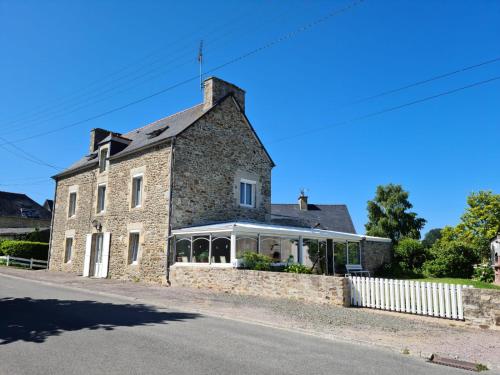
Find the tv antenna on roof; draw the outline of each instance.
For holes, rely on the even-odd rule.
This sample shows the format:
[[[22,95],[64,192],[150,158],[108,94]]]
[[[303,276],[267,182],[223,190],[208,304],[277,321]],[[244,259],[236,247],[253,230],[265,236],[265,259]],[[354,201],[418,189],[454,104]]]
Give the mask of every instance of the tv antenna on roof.
[[[200,87],[203,93],[203,75],[202,71],[203,61],[203,40],[200,40],[198,56],[199,68],[200,83]]]

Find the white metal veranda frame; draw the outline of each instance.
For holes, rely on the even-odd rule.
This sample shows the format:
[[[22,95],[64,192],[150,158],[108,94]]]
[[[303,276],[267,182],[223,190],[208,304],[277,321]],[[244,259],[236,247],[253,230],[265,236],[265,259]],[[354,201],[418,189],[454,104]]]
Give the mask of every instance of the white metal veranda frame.
[[[268,236],[298,239],[298,263],[304,264],[303,243],[305,239],[310,239],[322,241],[331,240],[335,243],[359,242],[366,240],[377,242],[390,242],[391,239],[369,236],[326,230],[274,225],[261,223],[233,222],[190,227],[173,230],[172,234],[174,247],[173,251],[175,252],[176,243],[179,238],[191,239],[191,244],[194,236],[207,236],[209,241],[209,254],[211,249],[213,239],[222,238],[227,238],[230,242],[230,262],[226,263],[212,263],[210,254],[208,263],[182,262],[177,262],[176,266],[189,266],[206,267],[207,265],[221,267],[236,267],[240,264],[236,256],[237,238],[240,236],[250,236],[258,238],[258,248],[260,245],[260,236]]]

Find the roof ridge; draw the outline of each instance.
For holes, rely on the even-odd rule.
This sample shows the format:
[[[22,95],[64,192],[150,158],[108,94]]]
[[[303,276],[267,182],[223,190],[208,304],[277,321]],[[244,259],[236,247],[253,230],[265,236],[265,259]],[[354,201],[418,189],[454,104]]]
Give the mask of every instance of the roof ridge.
[[[201,105],[203,105],[203,103],[198,103],[198,104],[172,114],[159,119],[145,125],[141,127],[133,129],[123,134],[125,137],[125,135],[139,131],[149,126],[168,119],[175,116],[179,115],[185,112],[195,108]]]
[[[308,203],[308,205],[325,206],[346,206],[347,208],[347,204],[339,204],[341,203],[336,204],[332,204],[314,203]],[[270,203],[273,205],[297,205],[298,207],[298,203]]]

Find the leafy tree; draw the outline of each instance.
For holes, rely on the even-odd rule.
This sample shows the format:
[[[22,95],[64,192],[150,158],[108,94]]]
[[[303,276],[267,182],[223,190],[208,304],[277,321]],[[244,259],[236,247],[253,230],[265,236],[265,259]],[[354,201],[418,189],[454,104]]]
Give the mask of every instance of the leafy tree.
[[[422,241],[422,245],[426,248],[431,248],[434,243],[442,237],[442,229],[440,228],[434,228],[427,232]]]
[[[395,261],[399,263],[399,265],[404,272],[415,272],[419,270],[422,266],[426,258],[427,253],[426,249],[420,241],[412,238],[402,238],[399,242],[394,249],[394,253]]]
[[[401,185],[389,184],[378,186],[376,191],[375,198],[368,202],[367,210],[369,222],[365,225],[368,235],[378,236],[391,238],[394,243],[397,243],[401,238],[406,237],[420,239],[420,232],[426,223],[425,219],[417,217],[416,213],[407,211],[413,207],[408,199],[409,193],[403,189]]]
[[[426,277],[446,277],[469,278],[471,277],[474,271],[473,265],[479,260],[473,247],[464,242],[455,240],[448,241],[447,239],[441,239],[436,242],[431,249],[430,252],[432,258],[424,263],[423,268],[423,272]]]
[[[475,248],[478,256],[483,260],[488,260],[490,255],[489,242],[491,238],[495,236],[500,227],[500,194],[495,194],[490,191],[478,191],[480,192],[470,194],[467,199],[467,207],[464,214],[461,217],[461,222],[455,228],[455,236],[460,240],[469,244]]]

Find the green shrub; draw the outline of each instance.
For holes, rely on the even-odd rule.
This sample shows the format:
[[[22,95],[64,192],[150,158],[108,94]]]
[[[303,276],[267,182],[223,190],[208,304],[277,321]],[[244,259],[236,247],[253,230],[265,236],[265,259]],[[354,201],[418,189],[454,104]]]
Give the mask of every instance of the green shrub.
[[[474,280],[484,282],[491,283],[494,281],[494,277],[495,275],[493,267],[487,264],[481,264],[474,268],[473,278]]]
[[[268,256],[248,251],[243,254],[244,265],[246,269],[265,271],[271,271],[271,263],[274,261]]]
[[[454,240],[450,241],[446,241],[438,240],[433,246],[430,251],[432,259],[425,262],[423,268],[423,272],[426,277],[445,277],[468,278],[472,276],[474,269],[473,265],[479,261],[478,257],[473,247],[463,242]]]
[[[412,273],[418,273],[423,264],[427,257],[427,251],[423,244],[418,240],[411,238],[402,238],[399,242],[394,248],[394,259],[399,265],[403,272]]]
[[[312,273],[310,269],[304,265],[300,264],[290,264],[283,270],[286,272],[291,273],[306,274],[310,274]]]
[[[47,260],[48,256],[49,243],[21,241],[7,240],[0,243],[0,254],[29,259],[32,258],[40,260]]]

